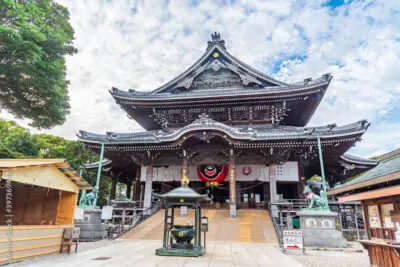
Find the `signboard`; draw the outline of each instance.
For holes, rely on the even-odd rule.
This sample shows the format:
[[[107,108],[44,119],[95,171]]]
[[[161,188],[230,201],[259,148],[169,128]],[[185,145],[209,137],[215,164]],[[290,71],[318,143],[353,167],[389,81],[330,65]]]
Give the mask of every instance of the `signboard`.
[[[84,209],[80,208],[77,207],[75,211],[74,219],[77,220],[83,220],[84,214]]]
[[[102,210],[101,219],[104,220],[108,220],[112,219],[113,207],[111,206],[103,206]]]
[[[302,231],[296,230],[286,230],[284,231],[283,232],[283,249],[284,251],[288,249],[303,249],[304,251],[303,240],[303,235]]]
[[[371,228],[381,228],[380,214],[379,213],[378,206],[376,205],[371,205],[367,207],[369,208],[368,209],[369,223]]]

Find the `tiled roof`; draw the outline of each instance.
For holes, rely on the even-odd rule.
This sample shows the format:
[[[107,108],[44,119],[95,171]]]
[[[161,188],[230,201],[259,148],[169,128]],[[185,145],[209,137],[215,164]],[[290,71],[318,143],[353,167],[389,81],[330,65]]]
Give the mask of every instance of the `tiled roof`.
[[[374,166],[378,164],[380,162],[377,160],[368,159],[360,157],[354,155],[346,154],[345,154],[341,156],[341,160],[342,159],[350,163],[364,164],[367,165],[374,165]]]
[[[178,199],[182,198],[187,199],[204,199],[204,200],[208,199],[207,194],[202,195],[198,193],[192,189],[186,186],[182,186],[177,188],[176,188],[164,194],[158,194],[154,193],[155,196],[160,198],[163,199]]]
[[[378,178],[394,173],[399,172],[398,180],[400,177],[400,157],[396,157],[380,163],[374,168],[366,172],[360,176],[344,184],[336,186],[331,190],[332,192],[339,193],[345,192],[354,188],[355,185],[359,185],[358,188],[363,188],[362,183],[364,182],[371,181]]]
[[[265,125],[261,126],[257,125],[252,126],[248,125],[243,126],[232,126],[221,123],[205,117],[199,119],[188,125],[178,129],[158,130],[136,133],[118,133],[108,132],[104,135],[91,133],[84,131],[80,131],[79,138],[86,142],[103,143],[122,143],[149,144],[174,141],[183,135],[189,132],[199,130],[211,130],[222,131],[234,139],[255,141],[272,140],[297,139],[316,137],[334,137],[350,135],[365,132],[370,124],[365,120],[360,121],[344,126],[329,125],[321,127],[300,127],[276,125]]]
[[[85,168],[88,169],[98,168],[99,164],[99,160],[98,162],[89,163],[84,165]],[[108,159],[103,159],[102,163],[102,167],[105,167],[112,164],[112,161]]]
[[[128,91],[120,90],[116,88],[112,88],[110,92],[113,96],[117,98],[128,99],[149,100],[164,99],[185,99],[190,98],[209,97],[224,96],[228,95],[235,96],[263,95],[267,94],[288,93],[286,92],[295,93],[298,91],[315,89],[321,86],[328,86],[330,79],[326,79],[325,77],[322,77],[311,81],[306,84],[302,83],[280,86],[270,86],[257,89],[235,88],[234,87],[221,90],[216,90],[211,88],[210,90],[200,90],[178,93],[180,94],[170,93],[165,93],[141,92],[132,90]]]

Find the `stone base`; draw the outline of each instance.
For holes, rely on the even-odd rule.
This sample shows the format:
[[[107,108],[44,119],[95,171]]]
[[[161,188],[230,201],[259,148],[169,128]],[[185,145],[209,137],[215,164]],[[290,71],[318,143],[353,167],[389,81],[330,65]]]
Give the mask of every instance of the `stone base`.
[[[205,254],[205,249],[195,248],[190,250],[182,249],[176,249],[158,248],[160,249],[156,249],[156,253],[155,254],[159,256],[172,256],[191,257],[195,257],[204,256]]]
[[[332,247],[336,248],[343,247],[347,247],[347,241],[343,236],[341,232],[336,230],[325,230],[305,229],[301,229],[303,233],[304,241],[304,245],[307,247]]]
[[[230,204],[230,217],[232,218],[236,218],[236,204]]]
[[[347,247],[347,242],[340,231],[336,230],[335,220],[338,214],[334,212],[325,212],[305,211],[301,211],[296,214],[300,219],[300,229],[303,233],[304,241],[305,246],[332,247]]]
[[[95,241],[103,239],[105,234],[105,225],[101,223],[101,218],[102,210],[100,209],[96,209],[84,208],[83,220],[76,220],[75,223],[75,227],[80,228],[80,241]]]

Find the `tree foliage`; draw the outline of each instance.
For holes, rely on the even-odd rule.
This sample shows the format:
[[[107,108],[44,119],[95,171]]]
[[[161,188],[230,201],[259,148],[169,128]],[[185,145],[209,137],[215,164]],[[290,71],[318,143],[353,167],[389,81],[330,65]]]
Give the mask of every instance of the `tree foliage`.
[[[69,23],[69,14],[66,8],[50,0],[0,0],[0,107],[10,112],[18,118],[27,118],[31,120],[31,126],[38,128],[49,128],[53,126],[63,124],[70,109],[67,87],[69,83],[66,79],[65,55],[73,55],[77,51],[72,45],[74,33],[73,29]]]
[[[64,138],[47,134],[32,134],[26,129],[18,125],[13,121],[0,120],[0,159],[13,158],[64,158],[74,170],[79,171],[81,166],[88,162],[95,162],[99,160],[99,156],[85,149],[83,143],[79,141],[73,141],[64,139]],[[104,175],[101,179],[99,194],[100,197],[98,202],[100,205],[105,204],[107,195],[109,194],[111,186],[111,182],[109,178]],[[84,171],[83,176],[90,184],[94,186],[96,182],[96,172],[92,172]]]

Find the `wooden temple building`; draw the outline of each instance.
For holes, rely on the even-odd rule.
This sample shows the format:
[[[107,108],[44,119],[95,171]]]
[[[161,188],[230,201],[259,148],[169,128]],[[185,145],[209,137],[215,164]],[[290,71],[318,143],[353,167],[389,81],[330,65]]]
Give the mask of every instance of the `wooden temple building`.
[[[361,201],[363,212],[366,231],[368,239],[360,241],[369,253],[371,266],[387,267],[392,266],[400,266],[400,148],[381,156],[379,165],[357,177],[350,179],[347,183],[333,187],[327,194],[338,198],[339,203],[345,204],[352,201]]]
[[[109,132],[102,134],[80,131],[78,135],[87,148],[99,154],[103,150],[105,158],[99,162],[103,172],[107,172],[114,180],[111,198],[115,197],[115,182],[127,183],[130,198],[133,185],[133,200],[142,201],[145,208],[151,206],[152,192],[163,193],[179,186],[182,171],[186,172],[190,181],[190,187],[201,193],[208,193],[216,207],[230,208],[233,216],[237,208],[264,206],[277,200],[279,195],[287,199],[302,199],[303,183],[300,178],[322,173],[318,156],[318,139],[322,146],[326,180],[332,185],[373,167],[378,162],[344,154],[359,141],[370,125],[365,119],[343,126],[332,124],[315,127],[306,127],[333,79],[330,73],[316,79],[308,78],[293,84],[277,80],[253,68],[230,54],[219,34],[214,32],[203,55],[190,67],[171,81],[152,91],[120,90],[114,87],[110,91],[111,95],[130,118],[138,122],[146,131],[133,133],[123,133]]]

